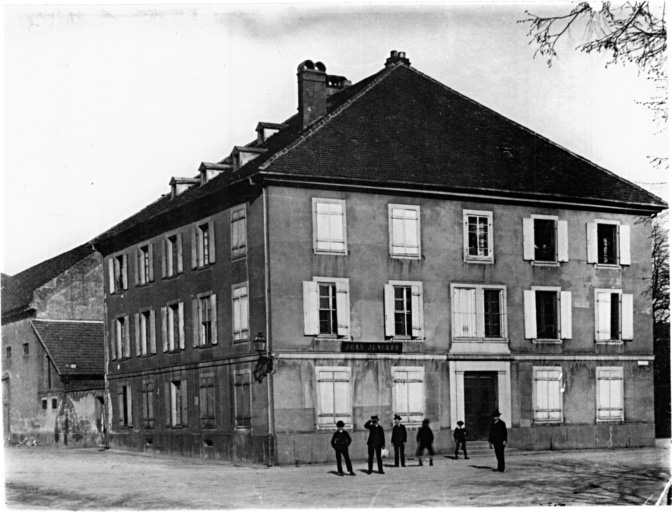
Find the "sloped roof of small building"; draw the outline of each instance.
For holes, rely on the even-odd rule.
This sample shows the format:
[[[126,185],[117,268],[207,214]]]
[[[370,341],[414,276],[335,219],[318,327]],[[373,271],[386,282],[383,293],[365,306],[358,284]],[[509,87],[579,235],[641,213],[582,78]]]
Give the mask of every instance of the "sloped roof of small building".
[[[91,243],[86,243],[33,266],[13,276],[8,276],[2,282],[2,301],[1,310],[3,316],[21,311],[29,306],[33,298],[33,292],[40,287],[58,276],[94,252]]]
[[[101,235],[98,240],[110,239],[130,228],[213,194],[255,174],[287,180],[316,180],[326,184],[364,184],[370,187],[399,188],[494,198],[556,201],[583,206],[617,207],[654,213],[666,208],[667,204],[653,194],[438,82],[404,63],[397,63],[329,97],[326,116],[304,129],[297,114],[284,122],[286,127],[260,144],[252,141],[247,147],[259,147],[268,150],[235,172],[225,172],[202,186],[193,187],[174,199],[166,195]],[[219,163],[231,163],[229,157]]]
[[[104,333],[103,322],[91,321],[69,321],[39,320],[33,319],[31,323],[38,337],[44,346],[60,375],[104,375]]]

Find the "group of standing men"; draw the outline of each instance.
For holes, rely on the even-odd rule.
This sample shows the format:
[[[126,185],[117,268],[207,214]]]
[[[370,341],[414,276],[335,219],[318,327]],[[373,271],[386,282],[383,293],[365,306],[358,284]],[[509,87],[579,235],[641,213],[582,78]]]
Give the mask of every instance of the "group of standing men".
[[[367,474],[372,475],[374,455],[376,459],[379,473],[384,474],[382,459],[382,451],[385,445],[385,435],[383,427],[378,423],[379,419],[377,415],[373,415],[363,426],[370,431],[367,442],[368,452],[368,469]],[[505,423],[501,420],[499,411],[495,410],[493,414],[493,422],[490,426],[489,439],[489,446],[494,449],[498,464],[497,471],[503,472],[505,468],[504,451],[507,441],[507,431]],[[350,475],[355,476],[350,459],[348,448],[352,441],[350,435],[344,429],[343,421],[337,421],[337,430],[332,437],[331,444],[336,453],[338,475],[343,477],[342,457],[345,461],[346,467]],[[395,457],[395,467],[405,467],[405,445],[407,441],[407,434],[406,427],[401,424],[401,417],[395,413],[391,442],[394,447]],[[418,430],[416,437],[418,443],[416,454],[419,458],[419,466],[423,465],[422,456],[426,450],[429,455],[429,465],[433,467],[433,432],[429,426],[430,420],[424,419],[422,425]],[[455,443],[455,459],[458,459],[458,451],[461,446],[466,460],[468,459],[466,447],[467,432],[463,427],[464,423],[459,421],[454,433]]]

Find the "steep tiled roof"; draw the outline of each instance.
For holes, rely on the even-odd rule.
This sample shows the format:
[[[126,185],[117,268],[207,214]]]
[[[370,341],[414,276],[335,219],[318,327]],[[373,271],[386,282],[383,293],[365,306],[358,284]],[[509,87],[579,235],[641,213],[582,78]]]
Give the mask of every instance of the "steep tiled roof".
[[[33,292],[94,252],[90,243],[86,243],[38,264],[15,275],[2,280],[2,304],[1,309],[3,317],[8,314],[19,312],[29,305],[33,297]]]
[[[31,320],[31,324],[53,361],[60,375],[104,375],[104,331],[102,322],[84,321],[76,321]]]
[[[246,146],[264,148],[265,152],[235,172],[223,172],[203,186],[195,186],[173,199],[164,196],[136,214],[103,233],[97,240],[110,239],[128,229],[211,195],[220,193],[232,184],[257,173],[290,179],[317,179],[326,182],[364,183],[371,186],[401,187],[461,194],[478,194],[492,197],[560,200],[588,206],[597,204],[655,211],[666,208],[666,203],[648,192],[432,79],[407,65],[395,64],[331,96],[328,100],[326,116],[304,130],[297,114],[284,122],[287,126],[258,146],[255,140]],[[229,157],[218,163],[230,163]]]

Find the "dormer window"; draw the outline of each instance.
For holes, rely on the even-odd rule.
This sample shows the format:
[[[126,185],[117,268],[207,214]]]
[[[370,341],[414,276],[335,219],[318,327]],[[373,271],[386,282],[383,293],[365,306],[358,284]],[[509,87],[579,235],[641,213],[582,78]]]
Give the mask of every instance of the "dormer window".
[[[200,184],[203,185],[225,172],[233,170],[233,165],[227,164],[212,163],[202,162],[199,168],[200,178]]]
[[[277,133],[283,128],[287,126],[286,124],[280,124],[264,122],[259,122],[256,128],[257,136],[257,143],[260,144],[267,140],[272,136]]]
[[[200,179],[198,178],[173,177],[169,183],[171,188],[171,199],[173,199],[187,190],[192,186],[200,183]]]
[[[267,149],[236,146],[232,152],[233,170],[236,171],[246,164],[254,159],[258,156],[266,151]]]

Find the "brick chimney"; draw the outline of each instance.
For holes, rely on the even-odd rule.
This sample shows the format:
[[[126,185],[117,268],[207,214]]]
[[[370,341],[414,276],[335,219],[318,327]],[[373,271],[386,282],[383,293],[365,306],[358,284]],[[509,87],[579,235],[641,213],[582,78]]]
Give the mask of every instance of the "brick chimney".
[[[410,60],[406,58],[406,52],[398,52],[393,50],[390,54],[390,57],[386,60],[385,65],[386,67],[399,62],[403,63],[405,65],[410,66]]]
[[[327,113],[327,98],[333,94],[347,87],[352,84],[345,77],[326,74],[326,66],[320,62],[314,63],[310,60],[306,60],[298,66],[297,73],[299,98],[298,107],[299,112],[302,122],[302,127],[305,128],[323,116]]]

